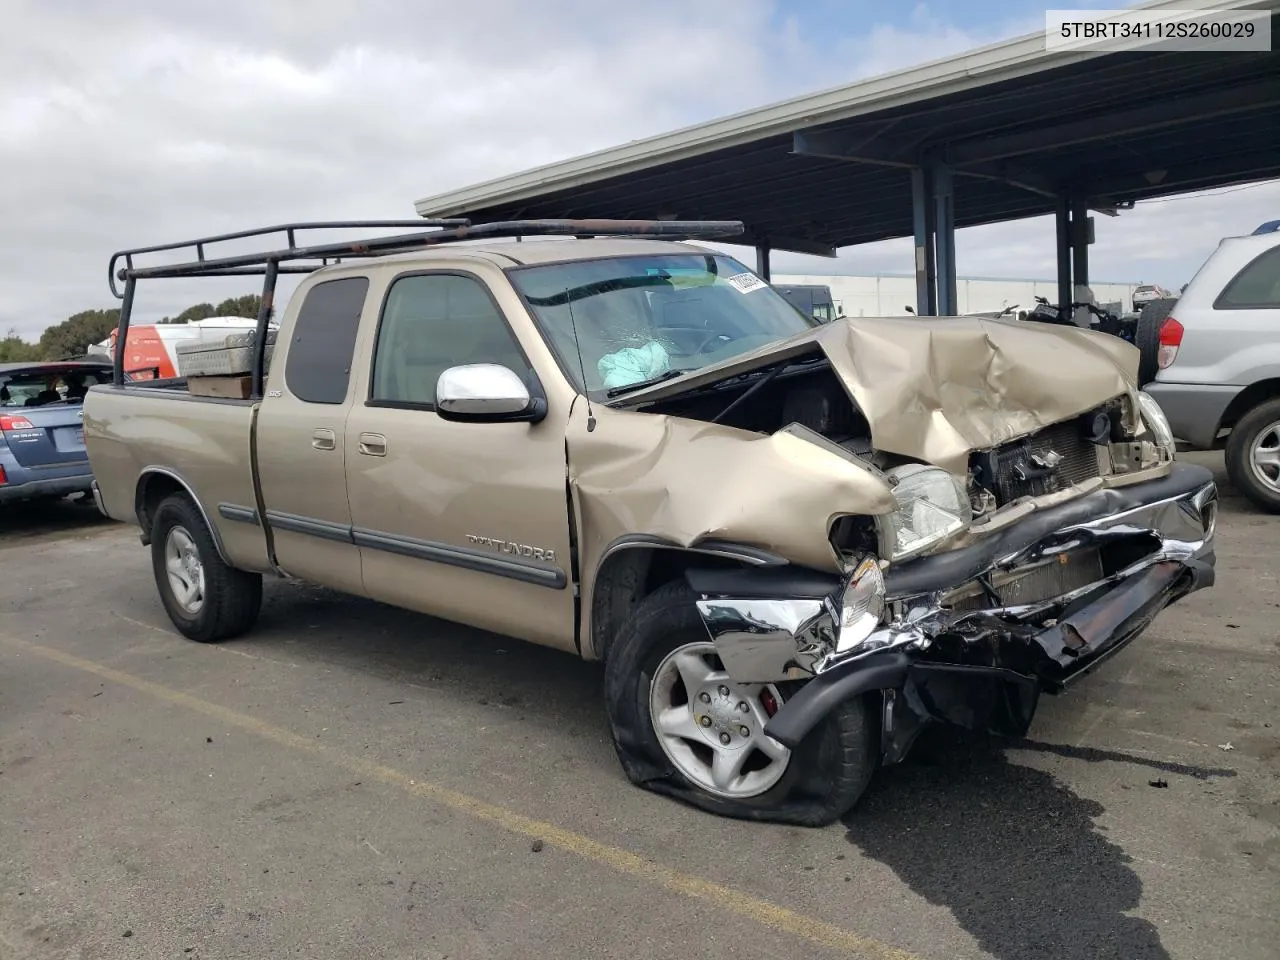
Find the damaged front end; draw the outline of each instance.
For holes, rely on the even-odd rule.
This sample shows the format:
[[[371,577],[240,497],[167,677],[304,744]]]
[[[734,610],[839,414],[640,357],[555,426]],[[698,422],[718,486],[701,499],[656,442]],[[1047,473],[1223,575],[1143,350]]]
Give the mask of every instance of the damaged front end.
[[[729,675],[742,682],[809,680],[770,720],[765,733],[792,748],[838,703],[862,694],[883,692],[882,761],[889,764],[903,759],[924,723],[933,720],[1010,736],[1025,735],[1042,692],[1057,693],[1139,635],[1163,608],[1213,582],[1217,491],[1211,472],[1201,467],[1173,461],[1156,478],[1124,485],[1096,485],[1090,492],[1070,491],[1070,496],[1027,498],[978,535],[961,532],[947,549],[914,556],[901,543],[894,563],[881,562],[871,544],[842,577],[780,576],[777,570],[697,570],[687,574],[701,615]]]

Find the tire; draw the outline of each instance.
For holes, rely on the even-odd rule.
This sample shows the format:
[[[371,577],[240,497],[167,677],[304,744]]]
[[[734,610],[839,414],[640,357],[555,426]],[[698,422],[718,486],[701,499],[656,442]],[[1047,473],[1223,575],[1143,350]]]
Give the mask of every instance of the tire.
[[[821,827],[844,815],[861,798],[879,762],[878,694],[871,694],[842,703],[788,756],[783,773],[774,780],[772,771],[757,778],[763,788],[752,795],[746,787],[736,795],[718,793],[681,769],[670,752],[674,738],[661,736],[655,727],[651,705],[676,650],[714,649],[694,602],[694,594],[682,580],[666,584],[641,600],[608,649],[605,668],[605,696],[615,751],[631,783],[725,817]],[[803,686],[803,681],[761,685],[737,685],[727,679],[711,683],[731,689],[725,703],[741,708],[749,701],[763,687],[781,703]],[[704,744],[696,739],[703,734],[690,723],[689,754],[706,751],[711,756],[720,748],[709,746],[720,719]],[[753,701],[748,710],[750,729],[759,730],[768,714]],[[752,757],[749,750],[747,766],[768,760],[762,750]],[[765,743],[768,749],[787,753],[777,742],[755,739],[751,743]],[[693,716],[698,716],[693,691],[684,691]],[[716,665],[719,660],[709,655],[706,662]],[[758,775],[749,771],[739,782]]]
[[[1139,387],[1143,387],[1155,379],[1159,371],[1158,358],[1160,328],[1171,312],[1178,298],[1159,298],[1148,302],[1140,311],[1136,324],[1134,342],[1140,353],[1138,376]]]
[[[1225,450],[1225,465],[1228,476],[1234,486],[1255,505],[1266,512],[1280,513],[1280,479],[1275,487],[1267,485],[1256,473],[1252,461],[1254,446],[1271,439],[1267,446],[1280,442],[1280,396],[1258,404],[1243,415],[1231,430]]]
[[[154,576],[163,606],[174,625],[183,636],[199,642],[215,642],[242,635],[254,624],[261,608],[262,579],[260,574],[245,572],[229,566],[220,557],[211,534],[199,510],[187,494],[174,494],[163,500],[154,513],[150,544]],[[167,566],[172,548],[188,563],[181,578],[193,583],[198,578],[193,571],[202,575],[203,583],[198,602],[186,603],[178,595]]]

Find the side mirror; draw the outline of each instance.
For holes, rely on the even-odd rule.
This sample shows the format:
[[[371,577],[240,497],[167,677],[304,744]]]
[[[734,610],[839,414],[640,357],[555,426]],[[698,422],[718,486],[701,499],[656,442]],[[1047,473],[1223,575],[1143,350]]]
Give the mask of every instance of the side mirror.
[[[913,307],[909,305],[905,305],[905,309],[908,314],[914,315],[915,311]]]
[[[546,415],[546,400],[531,396],[523,380],[510,368],[496,364],[467,364],[448,368],[440,374],[436,387],[436,411],[442,419],[472,422],[496,422],[539,421]]]

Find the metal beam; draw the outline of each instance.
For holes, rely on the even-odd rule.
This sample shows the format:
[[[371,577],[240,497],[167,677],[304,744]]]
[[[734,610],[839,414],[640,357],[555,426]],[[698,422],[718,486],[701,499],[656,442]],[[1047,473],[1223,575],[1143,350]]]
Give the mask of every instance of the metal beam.
[[[1260,132],[1259,149],[1222,157],[1214,161],[1196,163],[1184,162],[1177,156],[1166,157],[1153,164],[1167,169],[1166,176],[1154,187],[1143,176],[1141,170],[1131,167],[1123,173],[1108,174],[1105,183],[1099,183],[1099,193],[1122,196],[1134,196],[1140,200],[1182,193],[1201,188],[1223,188],[1280,177],[1280,154],[1275,145],[1280,132],[1275,125]]]
[[[755,247],[756,255],[756,271],[759,276],[767,282],[771,280],[770,248],[766,245],[758,245]]]
[[[838,250],[836,246],[820,241],[795,236],[777,235],[771,232],[767,234],[748,231],[749,242],[758,248],[763,245],[771,251],[791,252],[828,258],[836,258]],[[741,240],[734,239],[719,242],[741,243]]]
[[[1034,172],[1005,164],[993,164],[991,165],[978,165],[963,169],[953,169],[953,176],[967,176],[980,179],[996,181],[1033,193],[1052,198],[1062,195],[1062,191],[1052,180]]]
[[[872,132],[853,130],[842,131],[800,130],[792,134],[792,153],[796,155],[905,168],[913,168],[918,161],[912,156],[917,150],[883,138],[878,131]]]
[[[914,265],[916,281],[916,311],[918,315],[936,315],[935,273],[932,188],[930,179],[923,167],[916,167],[912,172],[913,227],[914,237]]]
[[[801,131],[793,133],[792,154],[883,166],[914,169],[921,163],[921,148],[919,144],[909,145],[888,140],[877,133],[867,133],[863,131]],[[1057,197],[1061,192],[1055,183],[1035,172],[1007,164],[972,165],[964,169],[953,169],[953,175],[961,175],[1002,182],[1044,196]]]
[[[1071,286],[1071,255],[1069,205],[1067,199],[1060,199],[1055,210],[1058,303],[1064,307],[1073,301]]]
[[[1089,265],[1090,223],[1087,204],[1082,200],[1073,200],[1070,205],[1072,241],[1072,273],[1074,286],[1084,286],[1089,284]]]
[[[943,162],[934,160],[929,163],[934,204],[934,234],[937,294],[937,314],[941,316],[954,316],[958,314],[957,270],[955,255],[955,229],[953,179],[951,168]]]
[[[1271,79],[1238,86],[1232,89],[1178,99],[1152,102],[1129,110],[1102,113],[1055,126],[1046,126],[1017,133],[975,138],[950,144],[945,157],[956,166],[992,161],[1020,155],[1113,138],[1120,135],[1130,139],[1136,134],[1186,123],[1193,117],[1198,121],[1244,112],[1257,111],[1260,107],[1280,104],[1280,84]]]

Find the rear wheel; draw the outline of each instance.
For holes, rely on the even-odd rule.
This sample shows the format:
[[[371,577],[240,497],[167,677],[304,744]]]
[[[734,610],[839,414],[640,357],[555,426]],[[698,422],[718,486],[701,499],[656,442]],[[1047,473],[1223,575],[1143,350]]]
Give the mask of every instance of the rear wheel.
[[[1232,428],[1225,451],[1225,466],[1233,485],[1259,508],[1272,513],[1280,513],[1280,398],[1274,398],[1251,408]]]
[[[230,567],[220,558],[212,536],[199,510],[186,494],[174,494],[163,500],[154,513],[151,536],[151,551],[154,575],[163,606],[174,625],[187,638],[201,642],[215,642],[242,634],[252,626],[260,610],[262,595],[262,576]]]
[[[840,705],[792,751],[763,733],[765,723],[804,683],[742,684],[729,678],[695,606],[693,594],[681,580],[665,585],[641,600],[611,646],[606,659],[606,699],[615,749],[631,782],[723,816],[821,826],[830,823],[851,808],[864,791],[876,767],[878,731],[872,697],[860,697]]]

